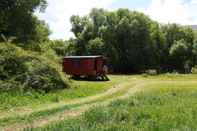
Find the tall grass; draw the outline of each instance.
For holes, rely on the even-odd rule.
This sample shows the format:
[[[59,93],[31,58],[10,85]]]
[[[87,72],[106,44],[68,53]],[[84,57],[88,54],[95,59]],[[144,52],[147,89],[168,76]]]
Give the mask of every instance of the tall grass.
[[[10,110],[14,110],[18,108],[23,108],[34,109],[32,110],[39,108],[44,106],[42,105],[48,105],[62,101],[68,101],[79,98],[83,98],[89,96],[95,95],[104,92],[110,88],[114,85],[128,81],[132,81],[133,76],[127,77],[129,76],[119,76],[111,75],[108,77],[112,80],[106,82],[98,81],[99,82],[89,81],[80,81],[70,80],[70,88],[68,88],[60,90],[54,90],[50,92],[46,93],[42,92],[38,92],[34,90],[31,90],[24,92],[17,90],[16,92],[15,88],[13,91],[5,92],[1,92],[0,95],[0,112],[6,112]],[[7,85],[8,84],[4,85],[7,86]]]
[[[172,85],[166,84],[157,84],[152,86],[137,94],[125,100],[118,100],[111,103],[110,105],[102,107],[94,107],[89,111],[85,112],[82,116],[74,119],[68,119],[64,121],[41,128],[34,129],[30,128],[25,130],[38,131],[36,130],[42,131],[47,130],[52,131],[56,130],[73,131],[140,131],[168,131],[172,130],[181,131],[185,131],[187,130],[192,131],[197,130],[197,94],[197,86],[193,84],[185,84],[181,85],[177,84]]]

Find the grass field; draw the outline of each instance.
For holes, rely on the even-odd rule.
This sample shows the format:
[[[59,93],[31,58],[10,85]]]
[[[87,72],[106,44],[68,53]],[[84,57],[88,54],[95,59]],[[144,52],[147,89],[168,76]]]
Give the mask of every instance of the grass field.
[[[19,92],[7,93],[0,93],[1,99],[0,98],[1,103],[0,118],[0,128],[11,125],[15,123],[27,122],[29,123],[34,121],[38,118],[45,118],[46,116],[57,115],[62,113],[66,110],[70,110],[72,108],[78,107],[82,105],[95,103],[96,102],[103,101],[106,99],[118,96],[127,91],[127,88],[115,91],[113,87],[123,83],[129,83],[135,80],[134,76],[114,75],[110,75],[110,81],[105,82],[99,81],[98,82],[92,81],[76,81],[72,80],[72,87],[69,89],[61,90],[53,92],[46,94],[39,94],[35,92],[30,92],[26,94],[23,94]]]
[[[68,101],[76,98],[80,98],[89,96],[105,92],[107,90],[112,87],[112,86],[120,83],[124,83],[124,82],[129,80],[132,77],[122,76],[116,76],[112,75],[108,77],[110,77],[111,81],[103,82],[105,81],[97,81],[99,82],[91,81],[76,81],[72,80],[70,81],[72,86],[70,89],[68,89],[60,90],[48,93],[49,94],[42,93],[32,92],[34,91],[24,93],[19,91],[15,91],[11,92],[0,93],[0,112],[3,111],[12,109],[13,110],[17,108],[17,107],[21,107],[36,108],[41,105],[46,104],[55,103],[61,101]]]
[[[177,131],[192,131],[197,130],[197,94],[197,85],[193,84],[185,84],[158,84],[150,85],[142,91],[135,94],[135,95],[123,100],[117,100],[112,102],[107,106],[100,106],[94,107],[90,110],[86,112],[79,117],[78,118],[65,120],[56,124],[42,128],[32,129],[26,129],[26,131],[32,130],[39,131],[49,130],[53,131],[57,130],[68,131],[132,131],[130,130],[139,131],[168,131],[172,130]]]
[[[167,74],[163,75],[154,76],[134,75],[110,75],[111,81],[107,82],[81,81],[72,81],[72,88],[49,93],[47,94],[39,94],[34,92],[26,95],[14,93],[13,94],[7,93],[7,98],[3,92],[0,96],[3,100],[0,99],[1,108],[0,113],[0,130],[22,129],[27,128],[24,130],[77,130],[81,131],[88,130],[97,131],[104,130],[109,131],[111,130],[116,131],[116,129],[125,131],[130,130],[164,130],[162,131],[171,130],[192,130],[197,129],[195,125],[197,121],[196,117],[197,101],[197,75],[188,75]]]

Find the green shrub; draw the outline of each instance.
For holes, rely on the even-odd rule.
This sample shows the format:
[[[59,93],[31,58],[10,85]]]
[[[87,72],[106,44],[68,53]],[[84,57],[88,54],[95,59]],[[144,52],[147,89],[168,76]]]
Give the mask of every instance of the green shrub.
[[[195,66],[191,69],[192,74],[197,74],[197,65]]]
[[[68,85],[67,81],[64,77],[64,75],[61,71],[60,67],[58,65],[57,61],[52,59],[47,58],[46,55],[44,55],[36,53],[30,51],[26,51],[12,44],[9,44],[1,43],[0,50],[0,79],[4,81],[12,81],[20,84],[25,90],[32,89],[39,91],[45,91],[47,92],[54,89],[60,89],[68,87]],[[8,86],[4,86],[3,88],[7,88],[2,90],[6,90],[10,88],[9,83]]]
[[[39,43],[40,48],[41,49],[36,51],[43,52],[48,52],[49,50],[53,51],[56,55],[61,56],[62,56],[66,55],[68,46],[68,43],[65,42],[60,40],[56,40],[52,41],[48,41],[44,43],[40,44]]]
[[[59,102],[60,102],[61,98],[62,97],[56,95],[52,97],[51,100],[51,101],[56,103]]]
[[[22,91],[24,87],[21,85],[19,85],[21,84],[15,81],[10,81],[12,80],[8,81],[4,81],[0,80],[0,91],[4,91],[3,92],[19,89],[20,90],[21,89]]]

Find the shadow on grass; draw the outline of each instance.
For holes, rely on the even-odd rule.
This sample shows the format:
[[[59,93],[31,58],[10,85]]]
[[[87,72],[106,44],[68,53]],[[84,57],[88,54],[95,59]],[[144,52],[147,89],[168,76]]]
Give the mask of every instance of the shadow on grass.
[[[100,77],[95,77],[91,76],[93,77],[79,76],[72,76],[68,79],[70,79],[78,81],[91,81],[100,82],[109,81],[111,80],[107,77],[104,78]]]

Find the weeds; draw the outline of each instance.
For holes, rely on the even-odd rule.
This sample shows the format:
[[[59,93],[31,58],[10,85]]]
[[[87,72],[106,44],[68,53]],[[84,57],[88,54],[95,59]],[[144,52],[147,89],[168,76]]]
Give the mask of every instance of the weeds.
[[[98,106],[93,108],[89,111],[85,112],[82,116],[74,119],[70,119],[57,123],[58,124],[48,126],[43,128],[31,129],[26,129],[26,131],[33,130],[31,131],[38,130],[42,131],[46,130],[50,130],[79,131],[139,131],[137,130],[146,131],[155,131],[178,130],[182,131],[187,130],[197,130],[196,122],[197,124],[197,112],[196,110],[197,106],[196,99],[197,101],[197,96],[196,94],[197,90],[196,86],[191,84],[185,85],[173,85],[171,88],[168,84],[162,85],[157,84],[149,88],[144,91],[133,96],[125,100],[118,100],[111,103],[110,105],[103,107]]]

